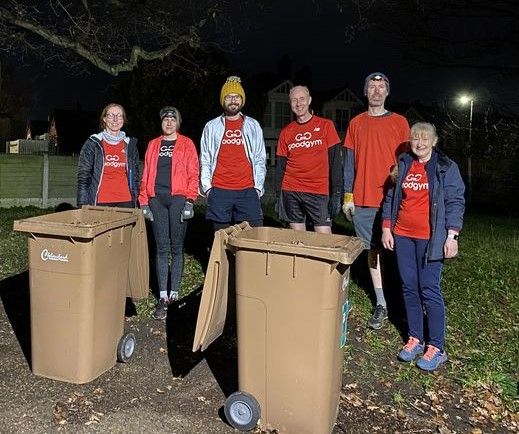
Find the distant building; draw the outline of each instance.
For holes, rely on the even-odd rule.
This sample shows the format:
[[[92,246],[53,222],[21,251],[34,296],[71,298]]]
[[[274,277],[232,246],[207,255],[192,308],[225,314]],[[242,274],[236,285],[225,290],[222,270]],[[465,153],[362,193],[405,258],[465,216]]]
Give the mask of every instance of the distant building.
[[[6,140],[6,153],[13,153],[36,154],[43,153],[48,153],[52,155],[78,155],[83,144],[90,135],[99,131],[98,116],[95,112],[80,110],[71,110],[55,109],[47,120],[29,120],[26,125],[25,132],[21,134],[25,138],[13,140]],[[2,132],[2,118],[0,115],[0,135]]]
[[[290,80],[286,80],[267,92],[267,101],[263,117],[263,131],[267,155],[267,164],[271,166],[275,165],[276,148],[278,139],[281,129],[291,121],[293,116],[288,96],[289,91],[293,84]]]
[[[56,147],[56,154],[61,155],[78,155],[83,144],[90,135],[99,132],[99,123],[98,114],[92,111],[55,109],[49,117],[49,122],[48,135],[51,145]]]
[[[364,110],[364,104],[349,88],[341,88],[343,89],[327,91],[316,95],[322,102],[322,108],[319,110],[323,117],[333,121],[339,135],[342,139],[344,138],[350,121],[354,116]]]
[[[25,138],[28,140],[37,140],[48,139],[49,123],[47,120],[29,120],[27,123]]]
[[[25,138],[6,141],[6,153],[15,154],[35,154],[54,153],[54,149],[49,148],[49,140],[47,132],[48,130],[48,122],[41,120],[29,120],[26,125],[24,136]]]

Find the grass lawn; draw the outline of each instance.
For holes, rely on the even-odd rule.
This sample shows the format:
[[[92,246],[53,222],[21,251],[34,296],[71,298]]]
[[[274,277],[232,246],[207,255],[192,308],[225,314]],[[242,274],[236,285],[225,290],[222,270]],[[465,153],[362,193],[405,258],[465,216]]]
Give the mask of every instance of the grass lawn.
[[[402,364],[390,369],[378,365],[379,358],[395,355],[402,344],[401,335],[395,327],[386,327],[383,333],[366,331],[363,326],[349,332],[349,339],[361,339],[365,344],[361,350],[356,345],[346,345],[346,362],[362,363],[362,375],[369,376],[387,377],[397,381],[409,381],[427,390],[440,387],[445,378],[471,390],[492,390],[512,413],[519,410],[518,390],[519,344],[519,230],[517,218],[467,213],[465,227],[460,238],[460,257],[446,262],[442,284],[447,306],[447,350],[450,356],[450,361],[440,377],[433,375],[422,375],[415,367]],[[0,279],[26,270],[28,266],[26,235],[12,232],[12,220],[50,212],[33,208],[0,209]],[[181,297],[201,286],[203,280],[203,269],[197,257],[188,251],[186,258],[186,268],[181,291]],[[352,314],[356,324],[364,324],[370,315],[371,305],[365,291],[353,280],[350,290],[350,297],[354,305]],[[150,315],[155,300],[151,297],[137,305],[138,314],[143,316]],[[336,219],[337,229],[341,232],[352,234],[354,229],[341,216]],[[203,231],[201,209],[197,209],[198,223],[191,226],[190,231]],[[393,395],[394,404],[399,404],[406,397],[397,391]],[[266,216],[273,215],[273,206],[266,206]]]

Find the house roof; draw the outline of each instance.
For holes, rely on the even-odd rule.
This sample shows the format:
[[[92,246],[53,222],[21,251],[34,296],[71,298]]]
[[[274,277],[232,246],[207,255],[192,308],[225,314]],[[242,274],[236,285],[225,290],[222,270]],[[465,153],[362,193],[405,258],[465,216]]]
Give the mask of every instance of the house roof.
[[[27,126],[27,130],[31,132],[31,137],[34,137],[42,135],[48,132],[49,122],[45,120],[29,120]]]

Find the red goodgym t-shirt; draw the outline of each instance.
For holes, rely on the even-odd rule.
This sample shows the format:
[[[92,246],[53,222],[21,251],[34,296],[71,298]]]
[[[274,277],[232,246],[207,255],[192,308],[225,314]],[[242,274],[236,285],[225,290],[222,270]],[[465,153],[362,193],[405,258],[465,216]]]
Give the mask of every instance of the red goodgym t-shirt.
[[[365,112],[351,119],[344,142],[345,147],[354,151],[355,159],[355,176],[353,186],[354,205],[380,208],[385,192],[385,184],[392,168],[396,163],[396,157],[406,149],[410,132],[407,120],[402,116],[395,113],[379,116],[370,116]]]
[[[429,184],[425,168],[425,164],[414,160],[406,176],[403,180],[401,186],[402,194],[402,198],[396,222],[393,232],[397,235],[420,239],[430,239],[430,231],[429,214],[430,210],[429,191]]]
[[[112,145],[103,140],[102,144],[104,152],[103,172],[97,198],[98,203],[128,202],[132,200],[127,177],[126,170],[127,156],[125,152],[125,141],[120,141],[117,145]]]
[[[277,146],[277,156],[287,157],[287,163],[282,185],[282,190],[329,195],[329,172],[328,149],[341,142],[339,138],[334,125],[331,120],[325,119],[314,115],[311,119],[304,123],[292,122],[281,131]]]
[[[251,164],[246,155],[244,142],[242,132],[243,128],[243,119],[240,115],[239,119],[233,120],[225,119],[225,129],[218,155],[215,169],[212,180],[212,186],[219,188],[233,190],[243,190],[254,186],[252,169]]]

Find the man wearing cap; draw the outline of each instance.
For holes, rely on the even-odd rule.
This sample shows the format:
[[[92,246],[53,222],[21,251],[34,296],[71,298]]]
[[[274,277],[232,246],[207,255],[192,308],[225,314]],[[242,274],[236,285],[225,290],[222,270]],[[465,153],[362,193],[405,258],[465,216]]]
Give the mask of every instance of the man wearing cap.
[[[262,129],[256,120],[243,114],[241,111],[245,103],[245,93],[239,77],[230,76],[221,89],[220,100],[224,113],[206,124],[202,133],[200,159],[200,192],[207,197],[207,220],[212,222],[215,231],[227,227],[232,223],[248,221],[251,226],[260,226],[264,223],[260,200],[264,192],[264,183],[266,172],[266,152]]]
[[[331,233],[331,221],[340,211],[340,204],[342,189],[342,169],[340,141],[333,122],[315,115],[310,110],[311,98],[309,90],[306,86],[295,86],[290,90],[289,100],[296,119],[282,129],[277,146],[276,185],[277,210],[279,218],[288,222],[293,230],[305,230],[307,221],[313,225],[314,232]]]
[[[384,295],[380,261],[381,245],[381,230],[380,211],[386,188],[389,182],[389,173],[396,163],[397,156],[406,148],[409,137],[409,124],[403,116],[386,110],[384,104],[390,90],[389,80],[385,74],[376,71],[365,78],[364,93],[368,101],[368,110],[354,117],[349,124],[344,143],[345,150],[344,169],[344,186],[343,211],[347,219],[353,222],[357,236],[362,239],[368,252],[368,265],[376,297],[376,307],[367,325],[373,329],[381,329],[387,317],[387,307]]]

